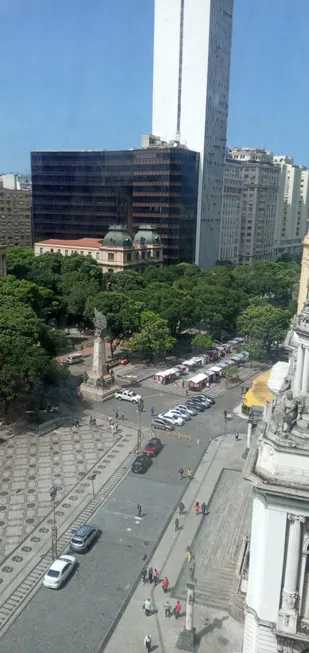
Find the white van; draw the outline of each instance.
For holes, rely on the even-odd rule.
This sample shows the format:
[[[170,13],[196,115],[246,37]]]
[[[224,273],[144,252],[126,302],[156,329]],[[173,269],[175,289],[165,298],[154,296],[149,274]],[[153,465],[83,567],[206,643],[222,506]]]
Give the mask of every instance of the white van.
[[[66,359],[66,363],[68,363],[70,365],[84,361],[83,360],[83,356],[80,354],[72,354],[74,355],[69,355]]]

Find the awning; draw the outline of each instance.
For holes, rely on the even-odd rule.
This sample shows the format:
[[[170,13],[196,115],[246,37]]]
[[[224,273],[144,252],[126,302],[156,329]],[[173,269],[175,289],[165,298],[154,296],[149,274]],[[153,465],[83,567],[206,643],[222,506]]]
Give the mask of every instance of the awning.
[[[175,368],[173,368],[163,371],[161,371],[156,373],[155,376],[159,376],[164,377],[169,376],[175,374],[179,374],[179,369]]]
[[[201,373],[195,376],[190,379],[189,378],[189,383],[191,382],[195,383],[199,383],[207,379],[208,377],[208,375],[204,373]]]
[[[210,371],[211,372],[213,372],[218,373],[222,371],[222,368],[221,368],[217,366],[213,366]]]

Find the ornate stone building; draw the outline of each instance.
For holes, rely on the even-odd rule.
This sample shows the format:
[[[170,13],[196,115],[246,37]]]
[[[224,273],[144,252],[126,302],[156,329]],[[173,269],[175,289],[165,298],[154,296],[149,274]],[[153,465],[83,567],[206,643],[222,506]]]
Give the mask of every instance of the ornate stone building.
[[[287,339],[290,356],[288,373],[273,404],[269,404],[265,413],[265,421],[258,425],[256,446],[251,447],[244,471],[245,478],[251,482],[254,493],[248,586],[246,599],[243,653],[292,653],[309,651],[309,302],[304,303],[301,313],[294,317],[292,329]]]

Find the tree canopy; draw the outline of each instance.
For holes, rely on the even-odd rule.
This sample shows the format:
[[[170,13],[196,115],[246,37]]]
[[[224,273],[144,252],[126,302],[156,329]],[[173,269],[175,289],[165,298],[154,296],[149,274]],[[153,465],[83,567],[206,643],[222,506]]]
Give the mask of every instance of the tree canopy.
[[[291,317],[289,311],[274,307],[269,304],[265,306],[250,306],[238,317],[238,328],[240,333],[248,336],[265,350],[269,357],[273,348],[278,346],[283,341],[290,323]]]

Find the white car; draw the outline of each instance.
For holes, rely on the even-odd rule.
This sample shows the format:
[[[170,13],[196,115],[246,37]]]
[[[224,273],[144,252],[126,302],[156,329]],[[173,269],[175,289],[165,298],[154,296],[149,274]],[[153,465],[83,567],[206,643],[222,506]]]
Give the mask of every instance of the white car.
[[[117,392],[115,394],[115,398],[120,400],[129,401],[137,404],[141,401],[142,397],[134,392],[127,390],[123,390],[125,391]]]
[[[69,555],[63,555],[54,561],[45,575],[43,579],[43,586],[53,589],[58,589],[61,585],[68,577],[72,572],[75,566],[76,562],[76,557]]]
[[[172,419],[174,424],[181,426],[185,423],[185,418],[179,414],[172,411],[169,411],[163,415],[162,416],[162,417]]]
[[[187,411],[187,412],[190,416],[194,416],[197,415],[198,411],[191,407],[184,405],[178,405],[176,408],[180,410]]]
[[[169,413],[170,412],[177,415],[182,417],[185,421],[191,419],[191,417],[190,415],[186,413],[186,414],[177,407],[173,407],[175,408],[170,409]]]
[[[178,405],[173,409],[175,410],[182,414],[184,417],[184,418],[188,420],[192,418],[192,415],[186,406]]]

